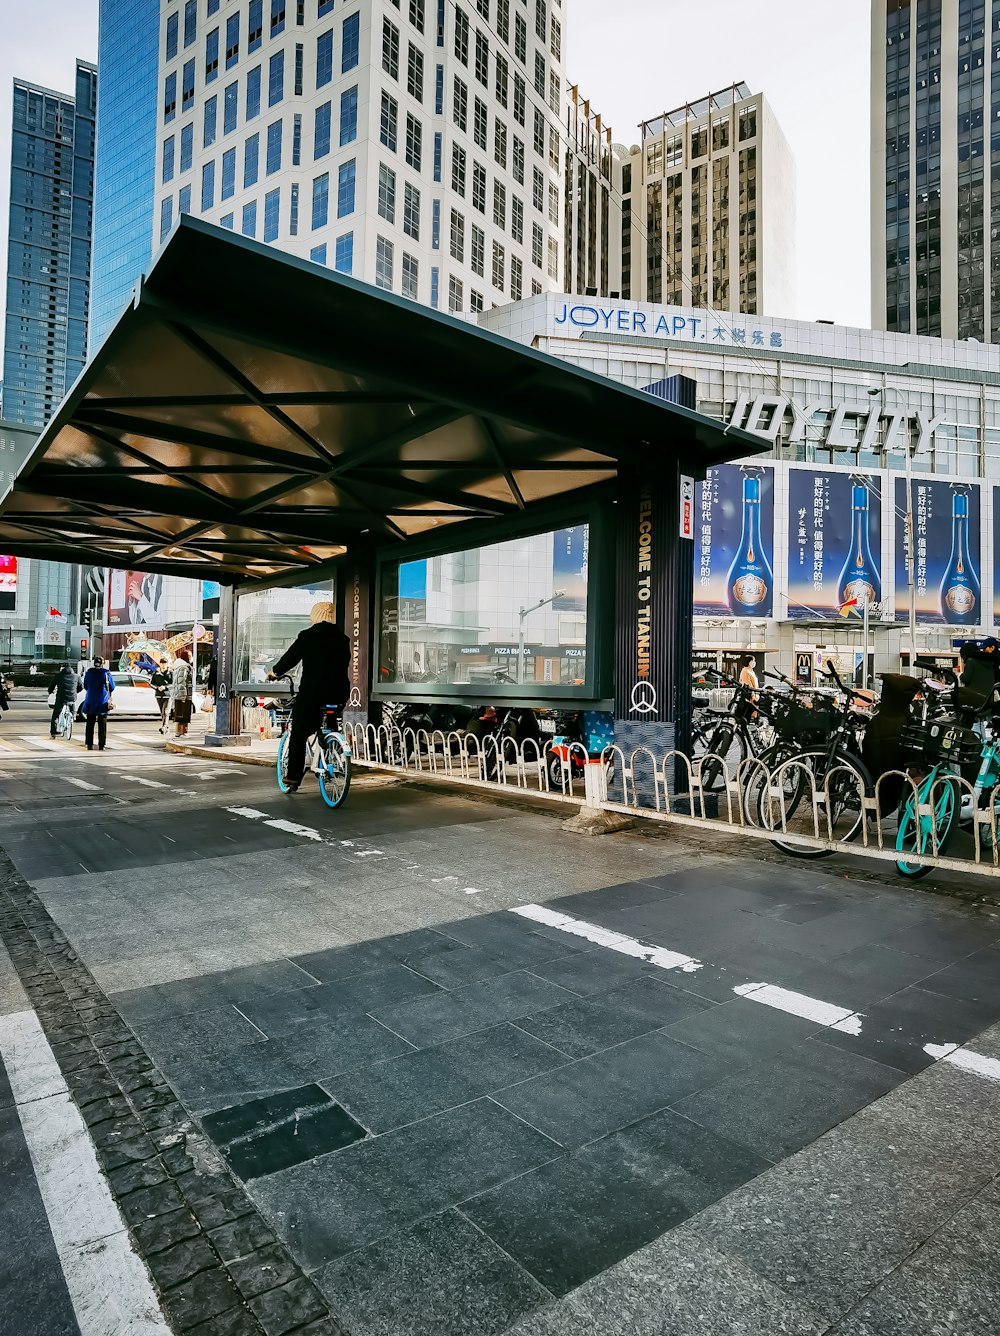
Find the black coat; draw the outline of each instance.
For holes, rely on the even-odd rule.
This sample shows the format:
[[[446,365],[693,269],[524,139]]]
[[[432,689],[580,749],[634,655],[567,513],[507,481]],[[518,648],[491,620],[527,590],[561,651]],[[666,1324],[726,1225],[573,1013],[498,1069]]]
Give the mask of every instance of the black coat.
[[[56,695],[56,700],[58,704],[74,703],[80,684],[77,672],[69,665],[65,665],[58,673],[50,688]]]
[[[338,625],[320,622],[302,632],[274,665],[273,671],[276,676],[282,676],[301,663],[302,668],[299,696],[315,703],[343,705],[347,703],[350,687],[348,674],[351,657],[350,641]]]

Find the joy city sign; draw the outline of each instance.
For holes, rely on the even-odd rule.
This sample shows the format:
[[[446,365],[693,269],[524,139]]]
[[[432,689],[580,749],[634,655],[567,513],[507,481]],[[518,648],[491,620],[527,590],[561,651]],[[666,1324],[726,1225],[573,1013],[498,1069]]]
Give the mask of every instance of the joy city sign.
[[[945,422],[945,416],[903,410],[883,411],[881,403],[865,406],[843,401],[829,405],[819,402],[800,403],[786,395],[740,395],[727,425],[743,429],[773,443],[777,441],[782,428],[790,414],[791,428],[784,444],[791,446],[806,440],[808,429],[820,428],[821,436],[808,435],[810,441],[821,448],[839,452],[885,452],[909,448],[914,455],[932,450],[934,432]],[[879,425],[884,420],[887,424],[882,442],[878,439]],[[916,442],[912,443],[911,423],[916,426]],[[823,415],[826,421],[817,421],[817,415]]]

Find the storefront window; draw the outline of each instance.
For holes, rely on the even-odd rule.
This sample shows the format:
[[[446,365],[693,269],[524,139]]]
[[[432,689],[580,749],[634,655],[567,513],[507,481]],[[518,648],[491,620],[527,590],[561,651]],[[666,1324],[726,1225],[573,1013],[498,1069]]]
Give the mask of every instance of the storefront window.
[[[420,560],[383,565],[381,584],[379,686],[415,682],[447,685],[524,684],[539,687],[583,687],[585,682],[588,597],[589,525],[576,526]]]
[[[247,592],[239,596],[237,604],[236,682],[263,682],[273,663],[291,643],[299,632],[310,624],[310,614],[313,604],[334,599],[334,585],[332,579],[320,583],[299,587]]]

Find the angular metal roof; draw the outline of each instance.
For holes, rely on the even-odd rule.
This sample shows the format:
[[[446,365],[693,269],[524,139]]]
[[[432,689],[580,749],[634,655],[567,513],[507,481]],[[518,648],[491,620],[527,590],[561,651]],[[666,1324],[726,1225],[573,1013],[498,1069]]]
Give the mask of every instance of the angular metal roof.
[[[613,480],[621,468],[648,472],[657,455],[681,459],[687,472],[700,476],[708,465],[767,450],[761,439],[586,372],[456,320],[186,216],[176,228],[137,294],[52,419],[0,508],[0,552],[242,582],[302,572],[340,556],[352,542],[401,540],[449,525],[525,511]]]

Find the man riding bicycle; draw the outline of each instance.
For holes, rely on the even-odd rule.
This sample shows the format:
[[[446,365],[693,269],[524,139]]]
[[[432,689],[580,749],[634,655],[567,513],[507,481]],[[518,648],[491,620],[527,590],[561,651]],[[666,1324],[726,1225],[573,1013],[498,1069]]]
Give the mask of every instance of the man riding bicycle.
[[[77,672],[70,664],[66,664],[60,670],[50,687],[50,691],[54,692],[54,702],[50,724],[50,737],[54,739],[57,735],[57,727],[63,708],[68,704],[75,712],[75,704],[81,681]]]
[[[274,680],[301,664],[301,680],[292,710],[286,773],[287,792],[297,791],[303,778],[307,740],[321,727],[325,708],[333,706],[341,709],[348,699],[349,689],[350,641],[336,621],[336,610],[333,602],[321,602],[313,606],[310,617],[311,625],[297,636],[294,642],[277,661],[267,679]]]

